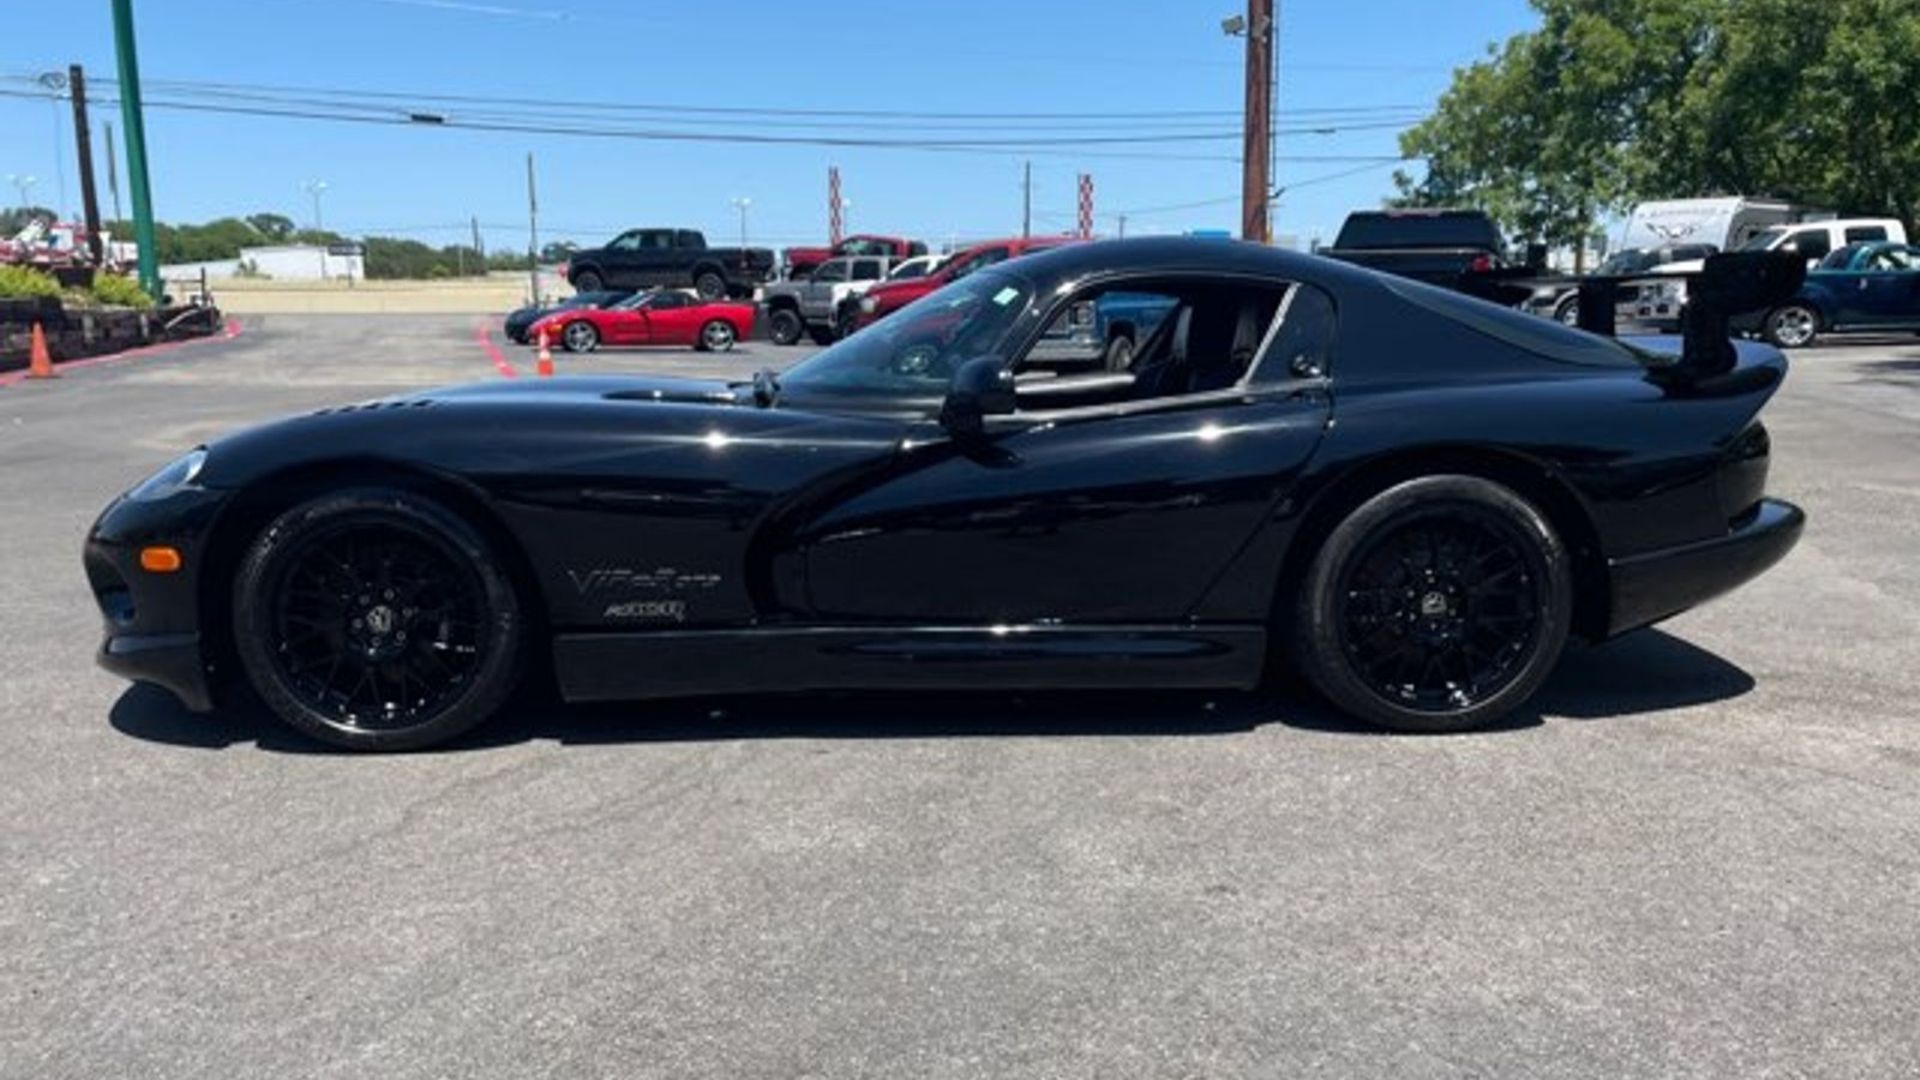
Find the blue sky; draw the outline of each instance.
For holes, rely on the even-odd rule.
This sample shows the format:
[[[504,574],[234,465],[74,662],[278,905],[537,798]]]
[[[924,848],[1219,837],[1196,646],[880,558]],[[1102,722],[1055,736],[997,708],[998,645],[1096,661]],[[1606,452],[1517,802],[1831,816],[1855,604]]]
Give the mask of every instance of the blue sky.
[[[566,102],[964,113],[1232,112],[1241,106],[1241,44],[1218,29],[1238,0],[970,0],[966,3],[583,0],[135,0],[142,71],[152,101],[164,80],[530,99],[525,111],[563,113]],[[1022,151],[949,153],[886,148],[674,142],[319,122],[148,109],[155,213],[170,222],[273,209],[309,224],[314,212],[302,183],[324,178],[324,223],[345,233],[394,232],[444,244],[463,238],[469,215],[479,216],[488,246],[525,245],[524,153],[537,154],[544,237],[594,242],[630,224],[678,224],[737,239],[736,196],[750,197],[750,240],[780,246],[824,237],[826,166],[840,165],[852,230],[906,233],[934,241],[1018,232]],[[1362,120],[1390,125],[1429,108],[1455,68],[1536,21],[1523,0],[1281,0],[1279,127],[1341,127],[1340,132],[1282,134],[1278,181],[1287,185],[1357,168],[1365,172],[1288,191],[1275,215],[1277,234],[1332,234],[1348,209],[1375,204],[1391,190],[1391,166],[1293,157],[1350,158],[1397,153],[1393,126],[1352,130]],[[1231,158],[1234,139],[1122,146],[1051,141],[1155,132],[1204,136],[1235,130],[1232,116],[1049,122],[1033,162],[1036,232],[1072,228],[1077,172],[1094,174],[1101,232],[1113,232],[1116,212],[1130,211],[1128,233],[1235,226],[1239,168],[1231,161],[1091,156],[1133,153]],[[114,59],[108,0],[42,0],[10,6],[0,75],[25,76],[81,62],[95,81],[113,76]],[[67,208],[80,204],[65,104],[0,97],[0,175],[34,175],[33,202],[56,203],[64,170]],[[785,117],[776,128],[737,114],[581,115],[582,122],[616,127],[962,139],[1006,136],[999,121],[879,118],[858,129],[818,117]],[[456,123],[504,105],[443,106]],[[1366,117],[1333,118],[1328,109],[1380,109]],[[118,110],[96,106],[93,126],[115,122]]]

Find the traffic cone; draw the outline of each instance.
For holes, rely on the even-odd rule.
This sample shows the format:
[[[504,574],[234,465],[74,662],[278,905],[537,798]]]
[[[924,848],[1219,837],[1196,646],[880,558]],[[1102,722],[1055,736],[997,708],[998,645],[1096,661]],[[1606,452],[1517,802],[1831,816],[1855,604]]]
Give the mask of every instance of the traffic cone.
[[[28,378],[39,379],[57,378],[58,376],[53,367],[42,325],[36,320],[31,328],[30,361]]]
[[[537,339],[538,347],[536,371],[539,377],[552,377],[555,373],[554,365],[546,332],[543,328],[539,333]]]

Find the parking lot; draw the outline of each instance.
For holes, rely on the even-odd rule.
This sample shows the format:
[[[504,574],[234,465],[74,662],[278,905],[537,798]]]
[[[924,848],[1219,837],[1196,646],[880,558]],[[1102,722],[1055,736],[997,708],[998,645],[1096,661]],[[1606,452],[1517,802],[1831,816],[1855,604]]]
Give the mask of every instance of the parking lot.
[[[245,316],[237,335],[0,388],[0,514],[5,521],[3,700],[10,752],[0,763],[0,1034],[10,1075],[48,1077],[552,1074],[639,1077],[1769,1076],[1920,1076],[1920,708],[1920,339],[1901,337],[1804,351],[1766,418],[1774,437],[1773,491],[1808,509],[1806,538],[1782,566],[1737,593],[1657,629],[1567,656],[1535,721],[1457,738],[1388,737],[1346,724],[1303,695],[1008,695],[731,700],[583,708],[531,702],[452,752],[373,757],[327,754],[254,714],[200,717],[93,668],[99,621],[78,564],[84,530],[106,500],[179,451],[252,420],[502,372],[471,316]],[[760,342],[724,355],[634,351],[558,357],[562,370],[746,374],[805,354]],[[505,345],[504,365],[529,378],[532,353]]]

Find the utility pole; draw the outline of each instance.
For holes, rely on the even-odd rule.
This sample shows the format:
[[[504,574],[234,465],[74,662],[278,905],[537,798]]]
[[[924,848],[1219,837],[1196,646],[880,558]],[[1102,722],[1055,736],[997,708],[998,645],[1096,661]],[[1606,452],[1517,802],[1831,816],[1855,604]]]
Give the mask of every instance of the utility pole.
[[[528,152],[526,157],[527,179],[527,191],[529,215],[529,245],[528,249],[531,296],[532,304],[537,307],[540,303],[540,293],[538,271],[537,204],[535,183],[534,156],[532,152]]]
[[[158,301],[161,297],[145,142],[143,115],[131,0],[112,0],[120,100],[127,144],[128,176],[133,204],[139,280],[142,288]]]
[[[1265,244],[1270,241],[1268,210],[1270,194],[1272,60],[1274,28],[1274,0],[1250,0],[1244,31],[1246,41],[1243,155],[1242,231],[1243,239]]]
[[[103,245],[101,237],[101,225],[94,174],[84,75],[81,65],[74,64],[69,67],[68,84],[72,107],[78,155],[78,171],[89,246],[95,267],[103,265]]]
[[[114,222],[124,221],[121,205],[117,169],[117,160],[112,123],[108,121],[103,123],[104,135],[104,143],[107,159],[108,184],[113,203]]]
[[[1024,164],[1023,179],[1023,212],[1022,235],[1023,239],[1031,236],[1031,196],[1032,192],[1031,165],[1030,159]]]
[[[1126,235],[1126,229],[1128,217],[1125,213],[1117,215],[1117,223],[1118,227],[1117,238],[1124,239]]]
[[[837,165],[830,165],[828,171],[829,244],[836,247],[841,241],[844,233],[844,211],[839,170]]]

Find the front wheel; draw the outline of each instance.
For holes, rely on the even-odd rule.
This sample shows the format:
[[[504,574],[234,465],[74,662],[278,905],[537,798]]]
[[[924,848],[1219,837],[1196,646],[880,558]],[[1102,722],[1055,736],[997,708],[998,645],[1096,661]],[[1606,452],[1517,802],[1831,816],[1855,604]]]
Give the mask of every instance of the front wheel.
[[[241,666],[255,691],[284,722],[321,741],[354,750],[401,750],[430,746],[465,732],[492,717],[514,689],[523,667],[524,631],[519,599],[486,540],[465,520],[430,498],[397,489],[363,488],[325,494],[282,513],[254,541],[242,561],[235,584],[233,622]]]
[[[768,327],[770,340],[776,345],[789,346],[797,343],[806,328],[800,315],[792,309],[783,307],[772,312],[769,317]]]
[[[1502,485],[1476,476],[1440,475],[1406,481],[1376,495],[1352,512],[1320,545],[1294,605],[1294,659],[1317,688],[1345,713],[1393,730],[1432,733],[1462,731],[1492,724],[1526,703],[1550,674],[1563,649],[1571,625],[1572,579],[1568,556],[1552,526],[1532,504]]]
[[[702,328],[699,341],[699,346],[702,350],[723,352],[731,350],[735,343],[737,335],[734,327],[727,320],[715,319],[706,323]]]
[[[1819,333],[1820,321],[1818,313],[1809,306],[1799,303],[1791,303],[1769,313],[1763,326],[1763,335],[1769,343],[1781,348],[1800,348],[1812,344]]]

